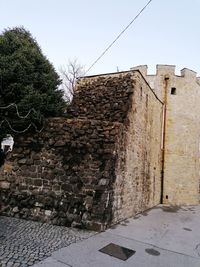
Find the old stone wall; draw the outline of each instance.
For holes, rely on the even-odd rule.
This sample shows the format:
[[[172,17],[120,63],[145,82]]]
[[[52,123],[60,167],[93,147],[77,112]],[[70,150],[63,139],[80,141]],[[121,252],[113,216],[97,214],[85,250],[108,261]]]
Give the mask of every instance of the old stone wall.
[[[134,72],[132,77],[135,83],[132,108],[128,115],[129,125],[128,125],[125,137],[125,150],[120,152],[120,160],[118,161],[116,181],[115,185],[113,207],[114,215],[113,217],[115,222],[122,220],[154,206],[160,203],[161,191],[161,151],[162,129],[162,111],[163,105],[157,98],[139,72]]]
[[[81,226],[91,228],[97,227],[99,223],[110,223],[112,214],[110,203],[108,200],[108,195],[112,189],[115,178],[115,168],[116,156],[113,152],[118,138],[122,129],[121,125],[117,123],[104,122],[92,120],[90,121],[59,118],[50,119],[46,128],[42,133],[34,135],[27,135],[17,139],[15,143],[15,148],[2,169],[0,181],[1,192],[0,197],[0,202],[5,214],[12,216],[18,216],[25,218],[44,221],[62,225],[68,225]]]
[[[134,87],[133,89],[134,83],[131,72],[118,74],[106,75],[83,78],[80,81],[75,94],[72,105],[68,109],[68,116],[75,118],[84,118],[100,120],[124,123],[127,119],[127,115],[131,107],[132,103],[132,98],[130,97],[133,93]]]
[[[0,202],[2,214],[47,222],[60,225],[84,227],[91,229],[101,230],[112,224],[141,212],[159,203],[160,197],[160,178],[161,166],[160,162],[162,105],[139,72],[130,71],[121,73],[82,78],[79,82],[73,101],[68,110],[68,118],[53,118],[48,120],[45,129],[40,133],[30,133],[16,137],[14,149],[7,159],[5,164],[0,171]]]
[[[147,66],[139,66],[132,69],[139,69],[143,73],[144,77],[151,86],[160,99],[166,104],[166,125],[165,129],[164,174],[163,203],[177,205],[181,205],[185,204],[190,205],[199,203],[200,168],[200,115],[200,83],[195,72],[186,68],[182,70],[179,76],[175,74],[175,66],[171,65],[158,65],[156,75],[147,75]]]
[[[185,69],[180,77],[173,75],[169,76],[167,87],[167,113],[166,134],[166,138],[165,142],[166,146],[165,156],[164,177],[164,194],[163,202],[178,205],[195,205],[199,203],[199,185],[200,171],[199,152],[200,130],[200,87],[196,80],[196,74],[192,71]],[[172,94],[172,88],[175,88],[175,94]]]
[[[133,91],[128,85],[130,75],[125,74],[117,77],[103,77],[99,79],[92,79],[89,86],[83,80],[72,104],[69,109],[68,113],[71,119],[61,118],[50,119],[45,128],[41,133],[34,134],[30,133],[16,138],[14,150],[7,159],[5,164],[0,173],[0,201],[3,214],[25,218],[44,221],[62,225],[71,225],[96,229],[100,229],[102,225],[109,225],[112,220],[112,199],[113,185],[115,181],[115,168],[118,155],[117,146],[124,133],[124,125],[120,122],[126,118],[130,106]],[[106,97],[103,96],[108,92]]]

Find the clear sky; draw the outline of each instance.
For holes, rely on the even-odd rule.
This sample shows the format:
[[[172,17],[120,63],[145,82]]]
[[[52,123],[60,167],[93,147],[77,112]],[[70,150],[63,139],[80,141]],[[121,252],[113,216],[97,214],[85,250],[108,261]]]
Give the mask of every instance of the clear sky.
[[[80,63],[87,69],[109,44],[119,33],[133,18],[147,2],[147,0],[0,0],[0,32],[9,27],[19,26],[23,26],[31,32],[38,42],[44,53],[54,65],[56,69],[67,63],[68,59],[77,58]],[[122,36],[109,51],[93,68],[89,74],[93,74],[111,72],[126,70],[134,66],[144,64],[148,64],[150,73],[154,73],[156,64],[170,64],[177,65],[177,74],[181,68],[187,67],[196,71],[200,76],[200,0],[154,0],[136,21]]]

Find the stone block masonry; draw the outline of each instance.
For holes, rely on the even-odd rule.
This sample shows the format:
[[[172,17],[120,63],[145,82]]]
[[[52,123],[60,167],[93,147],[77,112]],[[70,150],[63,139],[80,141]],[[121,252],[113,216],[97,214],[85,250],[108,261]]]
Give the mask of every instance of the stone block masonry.
[[[124,143],[120,153],[120,159],[117,164],[116,180],[114,186],[113,213],[113,220],[116,222],[123,220],[152,207],[160,203],[161,191],[161,159],[162,125],[162,111],[163,105],[157,98],[139,72],[135,72],[131,75],[134,82],[134,92],[131,109],[127,116],[128,118],[128,124],[125,132]]]
[[[68,118],[50,118],[43,132],[39,133],[29,133],[15,138],[15,146],[0,171],[0,202],[2,214],[60,225],[82,227],[97,230],[101,230],[115,223],[145,210],[159,203],[160,197],[161,145],[162,104],[156,97],[138,70],[120,73],[82,78],[79,83],[72,103],[68,109]]]
[[[155,92],[166,105],[166,121],[165,132],[164,167],[163,171],[164,175],[163,188],[163,203],[174,205],[197,205],[199,202],[200,168],[200,102],[200,88],[199,77],[197,77],[197,73],[189,69],[185,68],[181,71],[180,75],[175,74],[175,65],[157,65],[156,75],[147,75],[147,66],[140,66],[133,68],[140,70]]]

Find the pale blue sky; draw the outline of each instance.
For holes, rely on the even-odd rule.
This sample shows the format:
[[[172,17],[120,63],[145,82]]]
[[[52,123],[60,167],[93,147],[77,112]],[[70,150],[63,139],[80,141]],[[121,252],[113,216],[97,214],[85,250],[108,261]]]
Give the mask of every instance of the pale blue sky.
[[[147,0],[0,0],[0,32],[5,28],[23,25],[24,27],[28,29],[37,40],[44,53],[54,65],[58,69],[61,65],[65,65],[68,59],[77,58],[87,69],[106,47],[133,18],[138,12],[147,2]],[[93,68],[89,74],[112,72],[116,71],[118,66],[120,71],[127,70],[133,66],[143,64],[148,64],[150,73],[155,72],[155,64],[172,64],[177,65],[177,74],[181,68],[187,67],[191,68],[200,74],[200,0],[153,0],[153,1],[134,24],[130,27],[111,49]]]

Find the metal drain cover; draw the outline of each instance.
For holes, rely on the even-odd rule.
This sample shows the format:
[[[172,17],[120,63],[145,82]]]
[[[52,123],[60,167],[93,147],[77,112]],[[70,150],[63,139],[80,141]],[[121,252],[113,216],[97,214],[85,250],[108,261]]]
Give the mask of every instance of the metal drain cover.
[[[107,254],[111,256],[119,259],[125,261],[133,255],[134,255],[136,251],[120,246],[113,243],[111,243],[101,249],[99,251],[103,253]]]

